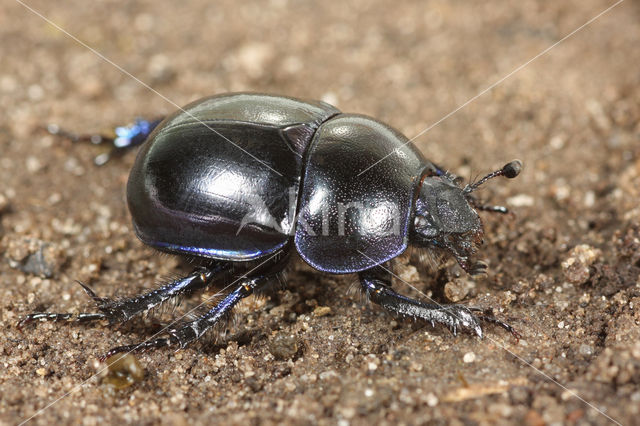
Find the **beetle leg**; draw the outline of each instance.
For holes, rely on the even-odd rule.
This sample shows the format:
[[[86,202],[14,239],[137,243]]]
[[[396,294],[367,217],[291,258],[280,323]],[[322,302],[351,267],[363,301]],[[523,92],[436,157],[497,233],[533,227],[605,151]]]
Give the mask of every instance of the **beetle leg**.
[[[231,264],[226,262],[219,262],[210,267],[202,268],[197,269],[185,277],[173,281],[157,289],[142,295],[122,300],[112,300],[99,298],[91,294],[94,293],[83,285],[83,286],[90,296],[95,300],[98,305],[98,309],[105,314],[110,323],[119,323],[127,321],[136,315],[152,309],[173,298],[205,288],[231,269]]]
[[[106,359],[113,355],[118,353],[135,351],[141,352],[168,346],[174,346],[178,348],[184,348],[190,343],[198,339],[207,331],[227,315],[240,300],[250,295],[260,286],[267,282],[267,276],[261,276],[261,277],[249,279],[241,282],[235,286],[233,291],[211,310],[199,318],[177,327],[168,330],[169,336],[130,345],[121,346],[113,348],[100,358]]]
[[[102,361],[115,354],[125,352],[143,352],[148,350],[171,346],[179,348],[183,348],[199,338],[228,315],[236,305],[240,301],[266,285],[279,273],[285,268],[289,258],[289,251],[283,251],[283,256],[274,256],[274,263],[267,265],[267,269],[262,268],[253,274],[243,278],[235,284],[232,291],[212,309],[202,316],[194,320],[169,329],[168,332],[169,336],[130,345],[121,346],[113,348],[101,357]]]
[[[232,267],[230,263],[220,262],[210,267],[198,269],[187,276],[173,281],[159,288],[145,294],[121,300],[113,300],[99,297],[86,285],[79,283],[85,291],[96,303],[100,313],[82,313],[78,314],[64,313],[35,313],[28,315],[19,322],[19,326],[38,320],[87,322],[106,319],[112,324],[126,322],[134,316],[157,306],[172,298],[204,288],[209,285]]]
[[[96,145],[110,145],[110,150],[95,157],[94,163],[99,166],[103,165],[112,158],[120,156],[132,148],[141,145],[163,119],[148,120],[137,118],[135,122],[126,126],[119,126],[114,129],[114,135],[92,134],[79,135],[62,129],[57,125],[53,124],[46,126],[46,130],[51,134],[60,136],[68,139],[74,142],[89,142]]]
[[[27,315],[18,322],[18,329],[28,323],[36,321],[72,321],[82,323],[105,319],[106,315],[103,313],[80,313],[76,314],[70,313],[58,313],[38,312]]]
[[[380,305],[386,309],[396,314],[421,319],[428,322],[446,325],[456,336],[458,329],[469,329],[481,338],[483,334],[480,319],[468,308],[461,305],[450,305],[428,304],[402,295],[394,291],[390,285],[390,276],[385,278],[379,267],[364,271],[359,274],[361,284],[370,300]]]

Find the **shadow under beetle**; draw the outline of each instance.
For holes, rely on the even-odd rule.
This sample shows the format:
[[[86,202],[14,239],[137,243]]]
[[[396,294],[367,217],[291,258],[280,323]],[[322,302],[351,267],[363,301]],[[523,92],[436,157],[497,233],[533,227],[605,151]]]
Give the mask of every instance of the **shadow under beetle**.
[[[517,335],[509,325],[470,307],[426,303],[400,295],[392,289],[388,262],[405,251],[408,245],[447,251],[468,274],[483,273],[487,264],[471,260],[483,238],[483,226],[476,209],[507,213],[505,207],[481,205],[471,194],[482,184],[495,176],[516,177],[523,166],[517,159],[472,184],[460,186],[457,178],[424,158],[406,137],[385,124],[363,115],[344,114],[327,103],[260,94],[238,93],[209,97],[192,103],[161,121],[138,120],[134,126],[118,128],[118,138],[105,140],[114,144],[112,154],[143,142],[127,184],[127,199],[136,235],[146,244],[158,250],[186,256],[207,259],[207,265],[148,293],[121,301],[98,297],[89,287],[82,287],[97,304],[99,312],[78,314],[34,313],[24,318],[21,323],[37,320],[59,320],[124,322],[173,298],[213,285],[236,266],[260,263],[235,282],[227,296],[203,316],[168,329],[166,337],[111,349],[107,354],[164,347],[186,347],[222,319],[242,299],[260,289],[284,269],[293,249],[314,269],[335,274],[358,273],[361,285],[370,300],[397,314],[447,326],[455,333],[464,328],[482,337],[481,320],[495,323]],[[95,143],[106,141],[98,137],[89,138]],[[69,136],[55,127],[49,131]],[[96,160],[102,164],[108,157]]]

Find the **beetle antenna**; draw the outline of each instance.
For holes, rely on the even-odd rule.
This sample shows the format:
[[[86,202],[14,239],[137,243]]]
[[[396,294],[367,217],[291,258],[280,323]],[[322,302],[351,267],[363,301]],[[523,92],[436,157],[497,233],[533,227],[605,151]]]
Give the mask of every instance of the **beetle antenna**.
[[[490,173],[478,181],[472,184],[467,185],[463,190],[464,193],[470,193],[474,191],[483,184],[487,181],[495,177],[500,176],[504,176],[510,179],[514,178],[519,175],[523,167],[522,161],[518,160],[513,160],[498,170]]]

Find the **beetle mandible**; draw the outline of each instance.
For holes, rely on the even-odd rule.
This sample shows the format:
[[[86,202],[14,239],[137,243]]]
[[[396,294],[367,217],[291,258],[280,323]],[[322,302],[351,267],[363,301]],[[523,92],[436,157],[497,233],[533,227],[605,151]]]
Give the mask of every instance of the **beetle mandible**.
[[[261,94],[237,93],[214,96],[195,101],[159,122],[138,121],[133,127],[119,128],[114,150],[143,142],[127,183],[127,200],[136,234],[142,242],[160,251],[207,260],[192,273],[145,294],[120,301],[99,297],[87,286],[82,287],[97,304],[99,312],[78,314],[34,313],[24,318],[22,323],[39,319],[89,321],[107,319],[111,324],[124,322],[173,298],[213,285],[236,267],[259,264],[234,282],[227,296],[203,316],[168,329],[167,336],[137,344],[113,348],[104,357],[120,352],[172,346],[185,348],[228,314],[239,301],[260,289],[284,269],[294,250],[314,269],[335,274],[358,273],[361,286],[369,299],[394,313],[444,325],[454,332],[464,328],[482,337],[481,320],[493,322],[515,333],[509,325],[467,306],[426,303],[403,296],[392,289],[388,263],[410,245],[449,252],[466,272],[473,274],[484,272],[486,264],[472,260],[484,232],[477,209],[506,213],[506,207],[481,205],[471,194],[482,184],[495,176],[517,177],[523,165],[517,159],[472,184],[460,186],[458,178],[424,158],[407,138],[384,123],[363,115],[345,114],[327,103]]]

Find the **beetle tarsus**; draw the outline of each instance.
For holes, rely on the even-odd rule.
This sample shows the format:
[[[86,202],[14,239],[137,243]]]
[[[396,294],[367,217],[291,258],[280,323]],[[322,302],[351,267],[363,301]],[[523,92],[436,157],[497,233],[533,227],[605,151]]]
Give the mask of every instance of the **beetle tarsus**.
[[[99,166],[103,165],[111,159],[120,156],[131,149],[142,144],[163,119],[148,120],[139,118],[133,123],[126,126],[115,127],[113,136],[98,134],[77,134],[63,129],[56,124],[50,124],[45,127],[46,131],[53,135],[65,138],[73,142],[88,142],[95,145],[111,145],[111,149],[107,152],[97,155],[94,159],[94,163]]]
[[[502,328],[507,331],[518,341],[523,337],[514,327],[509,324],[494,317],[491,311],[487,310],[484,311],[477,309],[483,313],[477,317],[484,322],[494,324]]]
[[[123,353],[133,353],[131,352],[140,353],[145,352],[149,350],[175,345],[176,341],[175,343],[170,336],[166,338],[160,338],[136,344],[119,346],[111,349],[104,354],[99,357],[99,361],[103,362],[110,357],[116,354]]]
[[[70,313],[60,313],[36,312],[26,316],[19,321],[17,325],[18,329],[24,328],[23,326],[36,321],[51,321],[58,322],[65,321],[83,323],[106,319],[106,315],[103,313],[80,313],[76,314]]]

